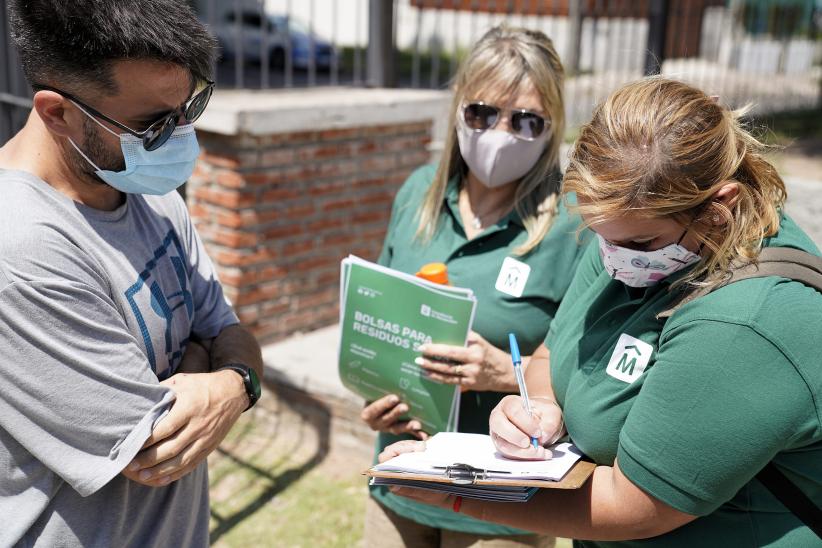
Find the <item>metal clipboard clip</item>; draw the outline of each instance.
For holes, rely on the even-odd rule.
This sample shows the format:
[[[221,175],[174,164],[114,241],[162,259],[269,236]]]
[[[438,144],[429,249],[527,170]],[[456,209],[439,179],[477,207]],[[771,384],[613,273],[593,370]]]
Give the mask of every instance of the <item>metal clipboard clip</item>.
[[[449,466],[445,467],[445,476],[455,484],[460,485],[471,485],[476,483],[477,481],[489,479],[489,472],[496,474],[506,474],[511,472],[487,470],[478,468],[462,463],[456,463]]]
[[[482,469],[477,468],[467,464],[460,463],[456,463],[446,467],[445,474],[454,484],[463,485],[470,485],[476,483],[477,480],[484,480],[487,476],[487,471]]]

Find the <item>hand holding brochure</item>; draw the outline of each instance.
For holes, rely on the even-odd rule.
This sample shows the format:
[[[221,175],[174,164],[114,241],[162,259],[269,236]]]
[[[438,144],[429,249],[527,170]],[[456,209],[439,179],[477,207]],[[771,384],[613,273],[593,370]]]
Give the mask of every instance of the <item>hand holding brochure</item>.
[[[426,432],[433,433],[457,429],[460,391],[455,387],[434,382],[425,377],[422,369],[413,361],[420,355],[419,346],[431,342],[464,346],[472,324],[476,300],[471,290],[435,284],[416,277],[350,256],[341,263],[341,286],[339,372],[341,380],[346,387],[371,402],[387,394],[397,394],[410,408],[407,418],[418,419]]]
[[[508,459],[497,451],[488,435],[449,432],[437,434],[427,441],[425,451],[404,453],[381,464],[376,465],[368,472],[374,485],[402,485],[441,491],[477,499],[517,502],[527,501],[540,487],[577,488],[584,482],[593,470],[594,464],[585,462],[578,463],[582,456],[578,449],[569,443],[560,443],[551,447],[552,458],[548,460],[534,461]],[[561,479],[566,481],[577,464],[578,471],[573,480],[560,485]]]

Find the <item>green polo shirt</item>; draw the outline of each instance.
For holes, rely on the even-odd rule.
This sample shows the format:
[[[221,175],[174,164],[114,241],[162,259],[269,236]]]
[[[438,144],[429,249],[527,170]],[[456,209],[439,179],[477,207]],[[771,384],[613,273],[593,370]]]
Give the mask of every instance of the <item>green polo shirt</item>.
[[[608,278],[596,248],[592,246],[586,253],[545,341],[551,353],[552,383],[573,441],[599,464],[612,465],[617,458],[622,472],[638,487],[676,509],[700,517],[689,524],[661,537],[635,542],[577,542],[576,546],[754,547],[819,546],[821,541],[752,477],[771,460],[812,499],[822,504],[822,294],[800,283],[775,276],[732,283],[683,306],[665,322],[655,316],[674,305],[680,293],[669,291],[671,280],[647,289],[633,289]],[[797,248],[819,255],[819,250],[789,217],[783,217],[778,235],[766,241],[766,245]]]
[[[456,286],[472,288],[478,300],[473,329],[497,348],[508,349],[508,332],[515,331],[523,355],[529,355],[541,344],[571,280],[582,251],[581,241],[589,242],[588,232],[576,237],[580,221],[562,206],[551,229],[541,243],[525,257],[514,256],[513,250],[527,239],[527,234],[519,216],[513,212],[472,240],[467,239],[458,209],[458,179],[450,181],[446,191],[445,204],[438,229],[430,242],[423,244],[414,238],[418,225],[417,212],[435,175],[436,167],[429,165],[417,169],[402,186],[395,199],[388,231],[379,263],[404,272],[415,273],[423,265],[430,262],[445,262],[450,282]],[[416,503],[392,494],[383,487],[370,489],[374,498],[400,515],[429,526],[478,534],[500,535],[524,533],[518,530],[480,521],[463,515]],[[459,432],[487,433],[489,413],[505,394],[490,392],[464,392],[461,397]],[[499,275],[506,259],[519,261],[518,271],[530,270],[523,287],[507,291],[522,294],[518,297],[496,289]],[[377,453],[393,442],[405,438],[381,433],[377,440]]]

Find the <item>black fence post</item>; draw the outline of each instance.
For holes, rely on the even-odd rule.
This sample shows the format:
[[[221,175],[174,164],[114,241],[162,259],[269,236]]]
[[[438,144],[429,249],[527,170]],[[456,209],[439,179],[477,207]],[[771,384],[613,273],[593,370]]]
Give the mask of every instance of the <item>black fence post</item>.
[[[565,67],[569,74],[574,75],[579,72],[579,65],[581,49],[582,25],[583,21],[581,0],[569,0],[569,14],[568,18],[569,22],[569,32],[567,44],[567,57]]]
[[[394,2],[383,0],[369,0],[369,25],[367,55],[367,85],[377,87],[396,87],[393,34]]]
[[[649,23],[644,75],[652,75],[660,73],[662,64],[664,60],[669,10],[669,0],[650,0],[649,13]]]

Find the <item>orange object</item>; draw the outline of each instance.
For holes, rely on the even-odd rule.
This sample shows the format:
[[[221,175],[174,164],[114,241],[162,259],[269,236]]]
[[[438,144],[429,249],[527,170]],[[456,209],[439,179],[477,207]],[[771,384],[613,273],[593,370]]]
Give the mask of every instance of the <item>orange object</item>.
[[[429,263],[422,266],[416,275],[421,278],[439,284],[448,285],[449,283],[447,267],[444,263]]]

